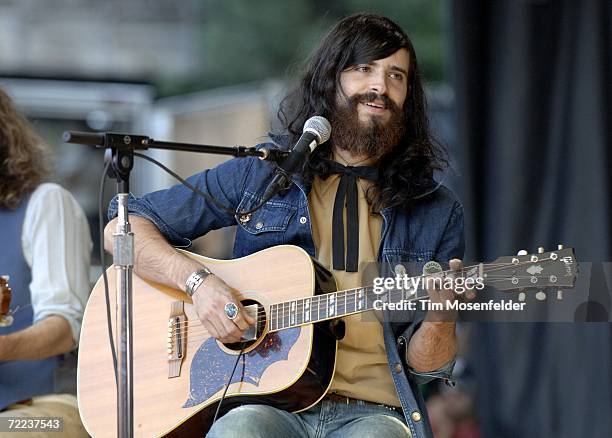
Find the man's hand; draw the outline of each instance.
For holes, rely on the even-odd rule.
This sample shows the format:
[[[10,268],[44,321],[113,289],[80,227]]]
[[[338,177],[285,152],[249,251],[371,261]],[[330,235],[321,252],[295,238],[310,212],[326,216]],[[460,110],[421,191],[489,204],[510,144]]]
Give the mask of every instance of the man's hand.
[[[428,289],[428,291],[431,303],[439,303],[443,306],[443,310],[434,310],[430,308],[427,313],[425,320],[432,322],[454,322],[457,318],[457,310],[448,309],[448,304],[459,299],[464,299],[471,300],[475,298],[476,294],[473,288],[471,289],[466,288],[464,292],[460,293],[451,288],[447,289],[444,288],[440,289]],[[449,267],[455,274],[460,272],[463,268],[463,262],[459,259],[453,259],[449,261]]]
[[[185,282],[189,275],[202,267],[199,262],[178,252],[167,242],[153,223],[147,219],[130,214],[129,219],[132,225],[132,230],[138,237],[135,242],[135,272],[141,277],[161,283],[180,290],[184,290]],[[192,296],[193,303],[198,317],[211,336],[225,343],[239,342],[242,334],[249,326],[256,322],[249,317],[237,298],[238,294],[224,282],[214,275],[209,275],[200,285]],[[111,252],[113,248],[113,235],[117,219],[113,219],[105,228],[105,248]],[[226,315],[224,308],[228,302],[233,302],[239,309],[237,317],[232,321]]]
[[[431,303],[441,303],[444,310],[428,310],[425,319],[421,325],[415,332],[410,340],[406,354],[407,363],[418,372],[430,372],[438,369],[447,364],[455,357],[457,349],[457,342],[455,330],[457,311],[447,309],[447,303],[462,298],[472,299],[475,295],[474,290],[467,296],[467,291],[461,294],[456,293],[452,288],[448,289],[428,289]],[[459,272],[463,267],[462,261],[458,259],[449,260],[449,266],[452,271]]]
[[[242,335],[247,328],[256,322],[249,316],[237,298],[238,294],[236,290],[231,288],[222,280],[213,274],[208,276],[197,289],[192,298],[196,312],[200,320],[211,336],[219,340],[224,343],[233,343],[240,342]],[[224,309],[225,305],[230,302],[235,303],[239,310],[235,319],[231,320],[227,317]]]

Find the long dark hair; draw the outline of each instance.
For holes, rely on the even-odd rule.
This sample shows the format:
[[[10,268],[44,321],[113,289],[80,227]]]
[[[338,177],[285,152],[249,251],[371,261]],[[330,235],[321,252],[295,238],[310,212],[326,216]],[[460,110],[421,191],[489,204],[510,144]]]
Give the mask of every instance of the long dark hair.
[[[351,66],[385,58],[403,48],[409,52],[408,94],[404,106],[404,114],[407,124],[405,136],[396,147],[379,160],[379,178],[369,195],[374,212],[386,207],[409,206],[412,200],[432,185],[434,171],[444,169],[447,165],[445,150],[430,134],[426,110],[426,102],[415,52],[412,44],[405,32],[395,23],[386,17],[362,13],[346,17],[334,26],[311,55],[305,68],[305,72],[297,87],[282,100],[278,113],[278,117],[292,145],[298,140],[306,120],[313,115],[321,115],[331,120],[334,109],[342,72]],[[316,175],[326,178],[329,174],[328,167],[322,158],[330,158],[332,146],[328,143],[318,147],[307,162],[304,169],[304,179],[310,183]]]

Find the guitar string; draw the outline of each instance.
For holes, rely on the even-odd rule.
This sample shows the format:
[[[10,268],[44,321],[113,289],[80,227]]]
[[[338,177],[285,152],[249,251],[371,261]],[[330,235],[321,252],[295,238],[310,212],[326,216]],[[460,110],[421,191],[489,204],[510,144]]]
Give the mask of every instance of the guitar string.
[[[205,336],[201,338],[197,337],[199,335],[208,335],[208,338],[210,338],[210,334],[201,324],[199,320],[194,322],[201,325],[193,327],[191,327],[195,330],[188,330],[187,337],[188,335],[188,345],[196,344],[201,344],[207,337]],[[298,327],[304,325],[311,324],[311,322],[302,322],[301,324],[297,324],[291,325],[287,327],[283,327],[276,329],[271,332],[274,332],[286,329]],[[335,319],[337,316],[332,316],[326,319]],[[411,301],[418,300],[414,298],[409,300]],[[397,291],[391,291],[394,292],[399,292]]]
[[[295,320],[302,316],[306,310],[305,306],[301,308],[299,303],[294,310],[290,310],[268,317],[268,313],[272,313],[270,310],[267,314],[265,311],[260,312],[260,316],[264,316],[267,321],[277,320],[278,325],[284,325],[284,321],[287,317],[291,321],[292,314]],[[355,305],[354,301],[347,297],[347,302],[343,304],[342,300],[336,301],[335,317],[341,317],[346,314],[360,313],[376,309],[360,309],[357,307],[353,307]],[[411,296],[415,294],[405,295],[406,291],[400,291],[397,290],[388,292],[393,295],[389,297],[391,302],[396,301],[394,294],[399,294],[399,298],[410,301],[414,301],[429,297],[428,295],[416,296]],[[324,312],[326,313],[329,308],[327,301],[322,301],[314,305],[310,306],[309,314],[312,315],[314,311],[319,315]],[[176,323],[170,324],[167,327],[182,328],[188,328],[190,320]],[[504,277],[503,279],[494,279],[490,282],[509,281]],[[537,287],[534,283],[533,287],[526,286],[524,289],[536,288]],[[193,323],[197,326],[200,320],[194,320]],[[353,311],[346,311],[352,307]],[[320,318],[315,318],[316,323]],[[537,278],[542,278],[546,276],[541,276]],[[560,288],[569,286],[559,286]],[[321,306],[321,302],[326,305]],[[524,277],[528,279],[533,277]],[[550,288],[555,286],[546,286]],[[348,302],[350,299],[352,302]]]
[[[338,291],[335,293],[337,296],[338,293],[345,292],[345,306],[347,305],[346,303],[350,298],[354,299],[356,294],[366,289],[366,293],[370,292],[371,286],[367,286],[360,288],[355,289],[351,289],[344,291]],[[291,314],[296,312],[296,310],[287,309],[286,312],[283,304],[283,310],[281,314],[278,313],[278,308],[277,311],[276,318],[281,317],[286,317]],[[488,282],[509,280],[512,277],[507,277],[497,278],[487,275]],[[514,278],[520,279],[537,277],[538,278],[543,278],[547,276],[545,275],[543,276],[514,276]],[[320,309],[321,300],[320,297],[322,296],[313,296],[311,297],[305,297],[303,300],[310,298],[318,297],[319,298],[316,304]],[[535,263],[532,260],[513,265],[516,266],[532,263]],[[262,316],[266,314],[265,309],[258,312],[258,316]],[[474,266],[463,268],[463,271],[468,270],[474,267],[478,267],[480,265],[474,265]],[[442,273],[458,273],[459,271],[450,270],[449,271],[445,271]],[[187,326],[188,322],[183,323],[175,323],[175,327],[176,326],[183,324]],[[553,260],[549,258],[547,259],[541,259],[537,261],[546,261]],[[489,269],[488,272],[494,271],[498,271],[500,269]],[[286,302],[286,304],[290,306],[291,301]],[[282,303],[274,303],[271,305],[277,305]],[[300,304],[296,302],[296,308]],[[426,277],[426,275],[422,275],[419,277]],[[327,298],[323,302],[327,303]],[[336,305],[340,307],[341,303]],[[340,303],[341,299],[336,302]],[[506,262],[505,266],[509,266]],[[486,265],[485,268],[491,265]],[[331,296],[332,292],[328,295]],[[417,278],[416,276],[411,278]],[[303,305],[303,301],[301,304]]]
[[[290,306],[292,301],[271,304],[271,306],[283,304],[283,309],[277,308],[274,316],[277,320],[281,318],[283,319],[297,312],[297,307],[305,303],[299,303],[296,301],[310,299],[311,301],[310,308],[320,307],[321,302],[327,304],[329,299],[325,298],[322,301],[320,297],[324,297],[326,295],[314,295],[316,296],[307,297],[295,300],[296,306],[296,310],[285,309],[285,305]],[[344,310],[346,310],[346,302],[350,300],[354,301],[358,292],[365,290],[365,293],[371,292],[372,286],[363,286],[365,287],[343,291],[338,291],[335,293],[330,293],[328,296],[332,294],[345,293],[344,297],[345,305]],[[489,283],[497,281],[508,281],[513,277],[503,277],[497,278],[488,274],[486,278]],[[532,276],[514,276],[514,278],[521,279],[529,279],[534,277],[539,278],[543,278],[550,277],[547,275],[536,275]],[[272,309],[267,312],[264,308],[263,310],[259,310],[257,316],[262,317],[267,315],[267,313],[272,313]],[[188,321],[173,324],[176,327],[183,325],[188,326]],[[336,298],[336,306],[340,307],[340,303],[343,298],[338,299]],[[448,270],[442,273],[456,273],[459,271]],[[427,275],[420,275],[422,276],[410,277],[413,278],[420,278],[427,277]],[[312,302],[312,298],[316,298],[315,297],[319,298],[316,303]],[[475,265],[475,266],[464,268],[464,270],[468,270],[479,265]],[[541,259],[538,261],[547,261],[553,259]],[[530,261],[528,262],[521,263],[524,264],[534,263]],[[494,272],[500,270],[495,268]],[[423,298],[427,295],[423,295],[423,297],[417,297],[419,298]],[[521,264],[515,264],[514,266],[518,266]],[[531,287],[537,287],[535,284]],[[301,313],[303,314],[304,306]],[[405,293],[404,291],[400,291],[401,293]]]
[[[188,340],[187,344],[190,345],[196,344],[200,345],[205,339],[210,338],[210,334],[207,330],[203,328],[200,321],[194,321],[196,324],[200,322],[199,326],[192,327],[192,330],[187,329]],[[494,278],[496,277],[487,276],[488,282],[499,281],[508,281],[511,277]],[[283,327],[273,330],[277,331],[309,324],[311,322],[304,322],[304,323],[286,327]],[[515,276],[515,278],[531,278],[535,277],[540,278],[544,278],[548,275],[537,275],[533,276]],[[399,292],[402,297],[404,292],[395,290],[388,293],[390,294]],[[348,293],[355,293],[364,288],[360,288],[356,290],[352,290]],[[414,297],[410,299],[411,301],[426,297]],[[454,271],[450,270],[445,272],[456,273],[459,271]],[[523,264],[535,263],[531,261],[521,263]],[[341,303],[336,305],[338,308],[342,307]],[[184,325],[186,328],[189,321],[186,321]],[[199,338],[198,335],[206,335],[202,338]],[[541,261],[551,260],[549,259],[542,259]],[[333,316],[327,319],[335,319]],[[175,325],[181,325],[181,323],[177,323]],[[261,313],[265,314],[265,310]],[[320,305],[320,300],[317,304]],[[465,270],[470,268],[464,268]],[[495,269],[496,271],[500,269]],[[345,306],[344,310],[346,310]],[[319,307],[320,312],[320,306]]]
[[[373,286],[364,286],[364,287],[333,292],[323,295],[316,295],[309,297],[299,298],[295,300],[273,303],[269,306],[279,306],[283,303],[283,309],[281,314],[277,313],[276,317],[281,317],[283,318],[295,311],[290,309],[284,310],[285,305],[291,306],[292,301],[296,301],[296,306],[298,300],[304,300],[316,297],[318,298],[318,304],[322,303],[321,297],[330,296],[333,294],[345,293],[345,299],[350,298],[355,299],[355,294],[365,290],[365,293],[369,293]],[[495,264],[487,264],[483,266],[483,273],[487,274],[486,278],[496,280],[495,277],[489,276],[488,272],[495,272],[501,269],[488,269],[488,267]],[[525,261],[517,264],[505,263],[496,265],[502,265],[506,267],[515,266],[517,267],[535,262],[531,261]],[[460,271],[449,270],[443,271],[439,274],[448,274],[461,272]],[[463,268],[462,270],[464,271],[479,267],[480,264]],[[265,308],[264,310],[258,310],[257,316],[260,317],[266,314]],[[423,274],[419,276],[408,277],[412,279],[423,278],[428,277],[428,275]],[[531,278],[534,276],[513,276],[516,278]],[[538,262],[553,260],[550,258],[546,258],[544,259],[539,259]],[[509,279],[512,277],[503,277],[503,279]],[[323,301],[327,302],[328,298],[324,298]],[[543,278],[547,276],[540,276],[537,278]],[[434,276],[430,276],[431,278],[435,278]],[[506,268],[501,268],[502,270]]]
[[[190,321],[186,321],[183,323],[177,323],[183,327],[181,328],[186,328],[188,336],[198,335],[202,333],[209,334],[207,330],[203,328],[202,323],[198,320],[194,320],[191,328],[188,327]],[[275,331],[290,328],[298,326],[313,323],[311,322],[303,322],[300,324],[291,324],[286,327],[279,327],[273,330]],[[332,315],[328,318],[323,318],[323,320],[328,319],[333,319],[342,317],[344,315]],[[409,298],[409,301],[415,301],[424,297]],[[402,291],[391,291],[391,293],[397,293]],[[363,313],[361,312],[347,312],[350,313]],[[370,309],[365,311],[375,310],[374,309]],[[498,281],[503,281],[501,280],[495,280]],[[175,323],[175,328],[177,325]],[[269,321],[268,324],[269,327]]]
[[[193,327],[194,330],[188,330],[187,337],[187,345],[195,345],[193,344],[201,345],[203,341],[207,339],[211,339],[211,335],[201,324],[199,320],[194,322],[201,325]],[[268,333],[273,333],[277,331],[293,328],[296,328],[305,325],[312,324],[312,322],[303,322],[300,324],[296,324],[290,325],[286,327],[280,327],[272,331],[268,330]],[[325,319],[329,320],[342,317],[342,316],[332,316]],[[417,297],[409,300],[410,301],[416,301]],[[204,335],[203,337],[199,337],[200,335]],[[172,340],[175,338],[173,336]]]
[[[537,261],[527,260],[516,264],[510,263],[498,263],[482,264],[483,272],[489,282],[507,280],[513,277],[505,277],[498,279],[489,275],[489,272],[495,272],[513,266],[517,267],[533,263],[554,261],[551,257],[539,259]],[[316,306],[319,308],[322,301],[327,303],[328,299],[321,300],[321,297],[336,295],[336,302],[338,302],[337,295],[344,292],[345,307],[347,300],[352,299],[354,302],[357,294],[365,290],[366,294],[371,291],[372,286],[364,286],[364,287],[333,292],[323,295],[317,295],[309,297],[299,298],[295,300],[295,308],[299,305],[297,301],[302,300],[302,305],[304,304],[304,300],[318,298],[317,303],[310,307]],[[292,301],[273,303],[269,306],[277,306],[275,317],[276,319],[289,317],[297,312],[297,309],[293,310],[290,308],[285,310],[285,305],[291,306]],[[482,265],[478,264],[462,268],[462,270],[452,270],[442,271],[438,274],[450,274],[463,273],[474,268],[478,268]],[[262,317],[266,316],[268,312],[264,309],[258,311],[257,316]],[[538,277],[543,278],[547,276],[512,276],[519,279]],[[188,321],[173,324],[175,327],[188,325]],[[428,277],[428,275],[422,274],[421,276],[409,277],[414,279]],[[283,308],[280,314],[278,306],[283,303]],[[502,266],[502,268],[491,268],[491,266]],[[272,314],[272,308],[268,311]],[[431,278],[436,278],[432,274]],[[424,298],[425,296],[418,298]]]
[[[530,264],[553,260],[550,258],[538,259],[537,261],[527,260],[516,264],[508,263],[497,263],[483,264],[483,273],[487,274],[487,279],[492,279],[488,274],[490,272],[495,272],[513,266],[517,267]],[[372,287],[371,285],[358,288],[332,292],[324,295],[316,295],[309,297],[299,298],[295,300],[297,306],[297,300],[304,300],[310,298],[318,297],[318,304],[321,304],[321,298],[327,295],[330,296],[333,294],[345,293],[345,299],[352,295],[354,299],[356,294],[364,290],[367,294]],[[293,300],[283,302],[273,303],[269,306],[290,305]],[[462,268],[462,271],[466,271],[474,268],[479,268],[481,264],[477,264]],[[442,271],[437,274],[448,274],[459,273],[460,271],[450,270]],[[290,310],[286,311],[283,309],[282,317],[283,318],[295,311]],[[257,316],[264,316],[266,313],[265,309],[258,311]],[[428,275],[423,274],[419,276],[409,277],[415,279],[428,277]],[[516,278],[531,278],[535,276],[513,276]],[[512,277],[503,277],[503,279],[509,279]],[[538,278],[543,278],[547,276],[538,276]],[[494,266],[500,266],[499,268],[495,268]],[[326,297],[324,301],[328,301]]]
[[[292,301],[275,303],[271,303],[270,307],[276,305],[277,307],[275,314],[276,321],[283,320],[288,317],[291,321],[291,315],[298,315],[297,309],[299,305],[296,301],[310,299],[310,313],[316,306],[317,314],[321,314],[321,303],[329,303],[327,298],[321,299],[321,297],[335,295],[336,305],[336,313],[362,313],[360,312],[345,312],[348,307],[347,300],[355,301],[357,295],[365,290],[365,294],[371,293],[372,285],[359,288],[333,292],[325,295],[317,295],[295,300],[295,310],[285,309],[285,304],[291,306]],[[494,278],[489,275],[490,272],[494,272],[512,267],[518,267],[530,264],[550,261],[554,259],[548,257],[536,261],[528,260],[515,264],[511,263],[499,263],[479,264],[468,266],[456,271],[452,270],[442,271],[437,274],[452,274],[463,273],[474,268],[478,268],[482,266],[483,272],[487,274],[486,278],[489,283],[497,281],[508,281],[511,277]],[[173,325],[175,329],[181,328],[187,329],[188,333],[195,334],[203,333],[210,334],[203,327],[199,320],[193,321],[196,325],[189,331],[189,321],[174,323]],[[258,310],[257,317],[265,317],[268,321],[268,326],[272,319],[267,317],[268,313],[264,310]],[[538,278],[544,278],[548,276],[514,276],[514,278],[520,279],[537,277]],[[337,300],[337,293],[344,293],[344,305],[340,304],[341,299]],[[389,291],[389,294],[399,292],[401,297],[407,292],[402,290]],[[418,296],[410,297],[410,301],[424,298],[428,295]],[[423,274],[419,276],[409,277],[415,279],[419,278],[434,277]],[[278,306],[283,303],[283,309],[279,312],[280,308]],[[318,297],[316,305],[312,299]],[[291,323],[288,327],[283,327],[276,330],[292,327]],[[327,310],[329,305],[322,308]],[[418,294],[416,291],[410,295]],[[365,296],[367,305],[367,295]],[[305,305],[301,313],[303,314]],[[273,313],[270,308],[269,313]],[[171,328],[172,324],[167,327]],[[200,332],[196,331],[201,328]]]

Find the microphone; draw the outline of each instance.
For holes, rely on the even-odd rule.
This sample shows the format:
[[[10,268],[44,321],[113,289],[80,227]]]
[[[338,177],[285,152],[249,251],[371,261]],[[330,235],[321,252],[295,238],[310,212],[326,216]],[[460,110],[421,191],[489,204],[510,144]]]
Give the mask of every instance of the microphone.
[[[326,142],[329,138],[331,133],[331,126],[326,118],[319,116],[313,116],[306,121],[303,129],[303,133],[295,145],[290,152],[286,159],[281,162],[278,167],[286,173],[295,173],[301,170],[305,160],[316,147],[321,144]]]
[[[331,126],[327,119],[321,116],[313,116],[306,121],[303,129],[303,133],[285,159],[278,165],[279,169],[276,175],[267,188],[262,197],[262,203],[266,202],[284,188],[289,181],[289,175],[300,171],[305,161],[318,145],[324,143],[329,139],[331,132]]]

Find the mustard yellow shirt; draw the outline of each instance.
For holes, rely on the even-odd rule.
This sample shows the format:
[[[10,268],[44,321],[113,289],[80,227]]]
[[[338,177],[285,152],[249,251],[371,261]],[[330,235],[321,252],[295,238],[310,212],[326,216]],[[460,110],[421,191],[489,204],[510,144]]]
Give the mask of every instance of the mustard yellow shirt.
[[[335,373],[331,384],[330,391],[353,398],[396,406],[400,406],[388,366],[383,337],[383,327],[373,311],[348,316],[344,318],[346,332],[345,336],[339,343],[338,347]],[[379,214],[371,215],[365,192],[371,182],[358,179],[359,251],[359,271],[355,273],[333,270],[332,265],[332,224],[333,208],[336,192],[341,176],[336,173],[324,180],[316,177],[309,195],[310,215],[317,260],[334,274],[339,290],[356,288],[364,285],[363,270],[366,265],[377,261],[378,248],[381,236],[382,218]],[[344,212],[345,236],[344,242],[346,243],[346,206]]]

